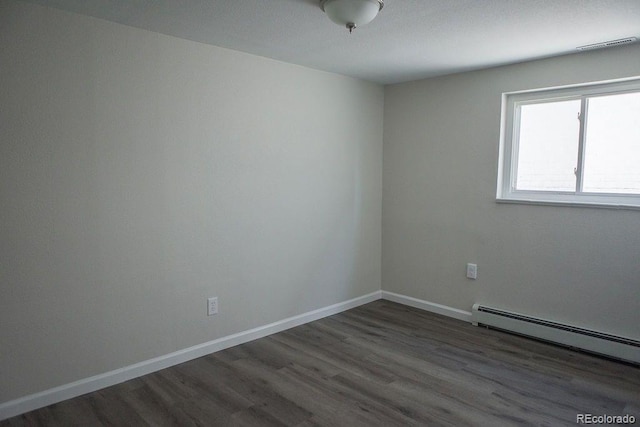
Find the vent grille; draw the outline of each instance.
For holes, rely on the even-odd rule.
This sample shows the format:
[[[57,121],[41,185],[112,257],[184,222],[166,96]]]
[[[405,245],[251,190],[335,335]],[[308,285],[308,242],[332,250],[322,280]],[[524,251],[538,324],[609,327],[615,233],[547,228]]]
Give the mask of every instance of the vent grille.
[[[630,37],[621,39],[614,40],[593,44],[577,47],[577,50],[583,51],[616,46],[633,43],[637,41],[637,37]]]

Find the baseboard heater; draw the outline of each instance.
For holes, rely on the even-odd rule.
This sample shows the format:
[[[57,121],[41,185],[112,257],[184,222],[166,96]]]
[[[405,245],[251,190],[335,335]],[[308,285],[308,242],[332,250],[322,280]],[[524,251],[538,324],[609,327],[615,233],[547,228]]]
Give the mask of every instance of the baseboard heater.
[[[477,304],[474,304],[472,310],[472,322],[474,326],[482,325],[535,338],[579,349],[636,364],[640,364],[640,341],[559,323]]]

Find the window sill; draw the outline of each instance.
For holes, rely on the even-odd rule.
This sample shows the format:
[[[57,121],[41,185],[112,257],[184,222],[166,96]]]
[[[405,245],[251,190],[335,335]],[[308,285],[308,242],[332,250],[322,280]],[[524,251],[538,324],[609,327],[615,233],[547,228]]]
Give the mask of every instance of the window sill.
[[[498,197],[496,199],[496,203],[503,204],[517,204],[530,205],[553,206],[569,207],[588,208],[610,209],[619,210],[640,210],[640,205],[620,203],[585,201],[578,201],[554,200],[531,198],[510,198]]]

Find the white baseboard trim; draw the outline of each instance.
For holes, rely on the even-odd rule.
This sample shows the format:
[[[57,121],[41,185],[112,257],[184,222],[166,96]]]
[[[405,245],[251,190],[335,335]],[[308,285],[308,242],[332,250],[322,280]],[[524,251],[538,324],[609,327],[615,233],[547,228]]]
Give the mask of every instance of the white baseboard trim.
[[[403,295],[385,291],[382,291],[382,299],[388,300],[394,302],[420,309],[453,318],[465,321],[471,323],[472,319],[471,317],[472,313],[470,312],[435,303]]]
[[[46,406],[117,384],[225,349],[279,332],[363,305],[381,298],[382,291],[377,291],[369,294],[269,324],[201,344],[101,374],[9,401],[0,404],[0,421]]]

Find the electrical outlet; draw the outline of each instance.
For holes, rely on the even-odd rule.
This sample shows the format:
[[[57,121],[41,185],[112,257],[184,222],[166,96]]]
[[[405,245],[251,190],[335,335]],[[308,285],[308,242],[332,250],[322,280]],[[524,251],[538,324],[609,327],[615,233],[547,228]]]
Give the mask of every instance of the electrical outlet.
[[[466,269],[466,277],[473,280],[477,279],[477,264],[474,264],[468,263]]]
[[[212,297],[207,299],[207,313],[209,317],[218,313],[218,298],[216,297]]]

